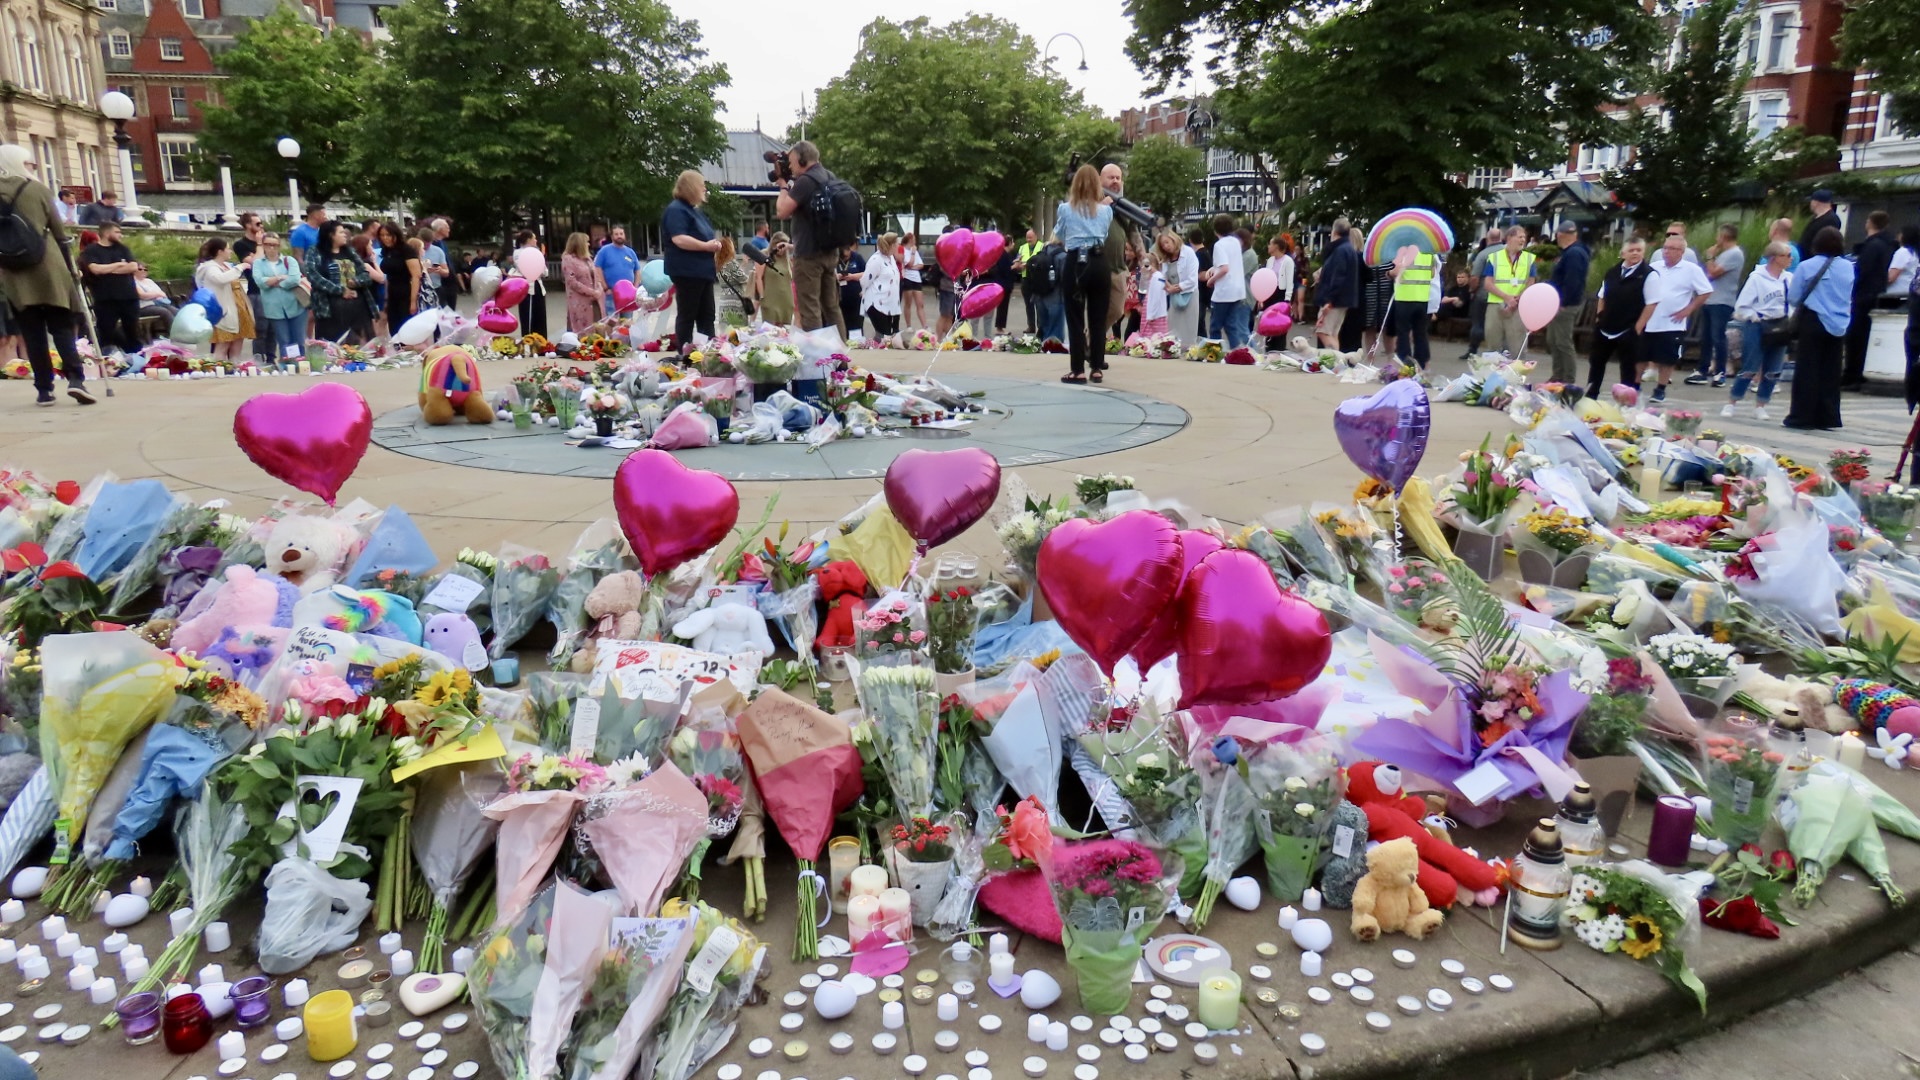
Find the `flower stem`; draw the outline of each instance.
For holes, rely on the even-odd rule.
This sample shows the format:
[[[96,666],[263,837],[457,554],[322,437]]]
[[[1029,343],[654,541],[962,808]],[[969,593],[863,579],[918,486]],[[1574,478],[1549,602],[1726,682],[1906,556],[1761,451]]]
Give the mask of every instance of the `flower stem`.
[[[818,933],[816,911],[816,891],[814,887],[814,861],[809,859],[799,860],[798,908],[793,959],[797,961],[818,959]]]
[[[1208,874],[1204,881],[1202,889],[1193,907],[1192,928],[1198,930],[1204,927],[1223,888],[1223,881]]]

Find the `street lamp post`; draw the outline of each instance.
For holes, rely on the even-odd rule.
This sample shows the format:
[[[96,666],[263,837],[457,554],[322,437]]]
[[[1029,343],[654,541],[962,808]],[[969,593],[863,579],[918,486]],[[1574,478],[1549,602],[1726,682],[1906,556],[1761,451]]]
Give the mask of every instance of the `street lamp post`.
[[[124,224],[137,226],[146,224],[140,216],[131,157],[132,138],[126,131],[126,124],[135,114],[134,102],[125,93],[115,90],[102,95],[99,105],[102,113],[114,123],[114,139],[118,154],[120,178],[124,199]]]
[[[232,156],[226,153],[222,153],[217,156],[222,191],[224,211],[222,229],[239,230],[232,180]]]
[[[290,227],[301,219],[301,206],[298,186],[297,163],[301,148],[297,141],[289,137],[282,137],[276,144],[277,153],[286,161],[285,169],[288,182],[290,214]]]
[[[1045,62],[1050,64],[1052,60],[1051,52],[1053,44],[1061,38],[1066,38],[1074,41],[1081,51],[1082,57],[1077,70],[1084,72],[1089,70],[1084,43],[1074,33],[1062,32],[1054,35],[1050,38],[1042,51]]]

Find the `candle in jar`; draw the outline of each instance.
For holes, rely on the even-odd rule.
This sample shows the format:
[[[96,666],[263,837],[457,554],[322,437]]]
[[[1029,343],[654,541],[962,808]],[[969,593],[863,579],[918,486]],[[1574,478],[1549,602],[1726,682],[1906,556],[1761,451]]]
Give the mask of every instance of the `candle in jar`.
[[[852,872],[859,864],[859,842],[855,837],[843,836],[834,838],[828,842],[829,871],[828,876],[829,895],[833,913],[844,915],[849,895],[849,878]]]
[[[862,894],[850,897],[848,904],[848,918],[849,936],[854,943],[859,943],[873,932],[875,922],[878,916],[880,903],[878,896]]]
[[[1866,753],[1866,746],[1863,740],[1851,732],[1844,732],[1836,739],[1836,757],[1840,764],[1857,770],[1863,767]]]
[[[1238,1027],[1241,981],[1237,973],[1230,970],[1222,970],[1208,975],[1200,982],[1198,1004],[1196,1012],[1198,1020],[1210,1030],[1231,1030]]]
[[[1651,501],[1657,501],[1663,485],[1661,469],[1655,465],[1648,465],[1643,467],[1641,472],[1639,493],[1642,498]]]
[[[848,874],[848,892],[849,898],[861,896],[879,897],[888,887],[888,878],[885,870],[877,865],[867,864],[854,867]]]
[[[74,991],[84,991],[90,989],[95,977],[93,969],[82,966],[75,966],[70,970],[68,978],[69,988]]]
[[[353,1013],[355,1000],[347,990],[335,989],[314,996],[306,1004],[303,1017],[309,1053],[313,1060],[322,1062],[335,1060],[350,1054],[358,1043]]]
[[[203,944],[207,951],[214,953],[224,952],[231,947],[231,936],[230,929],[227,923],[220,921],[208,923],[203,932]]]
[[[1696,812],[1691,800],[1679,796],[1665,795],[1656,800],[1647,848],[1647,859],[1659,865],[1673,867],[1685,866],[1688,862]]]
[[[1013,978],[1014,957],[1009,953],[1002,953],[990,956],[990,982],[1000,985],[1004,985]]]
[[[896,941],[911,941],[911,894],[900,888],[888,888],[879,895],[879,922]]]
[[[1322,955],[1316,952],[1309,951],[1302,953],[1300,961],[1300,970],[1302,975],[1309,978],[1318,978],[1322,973]]]

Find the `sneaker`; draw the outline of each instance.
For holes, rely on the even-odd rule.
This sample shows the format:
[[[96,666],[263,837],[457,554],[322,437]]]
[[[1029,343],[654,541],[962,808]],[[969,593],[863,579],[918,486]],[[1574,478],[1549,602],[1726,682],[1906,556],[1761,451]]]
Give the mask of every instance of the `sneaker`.
[[[1731,418],[1736,416],[1736,404],[1730,403],[1723,407],[1720,414],[1723,418]]]
[[[66,391],[68,395],[81,405],[94,405],[98,400],[92,393],[88,391],[83,383],[71,383]]]
[[[1692,386],[1705,385],[1710,381],[1707,376],[1696,373],[1688,376],[1684,380],[1684,384]]]
[[[37,406],[45,407],[55,405],[57,400],[51,392],[43,392],[38,395],[36,401]]]
[[[1759,421],[1766,421],[1770,420],[1770,415],[1768,409],[1765,405],[1757,405],[1755,411],[1755,419]]]
[[[1710,385],[1715,388],[1719,388],[1725,385],[1726,378],[1724,374],[1716,374],[1712,376]]]
[[[1664,385],[1657,385],[1653,392],[1652,401],[1657,402],[1662,402],[1665,400],[1667,387]]]

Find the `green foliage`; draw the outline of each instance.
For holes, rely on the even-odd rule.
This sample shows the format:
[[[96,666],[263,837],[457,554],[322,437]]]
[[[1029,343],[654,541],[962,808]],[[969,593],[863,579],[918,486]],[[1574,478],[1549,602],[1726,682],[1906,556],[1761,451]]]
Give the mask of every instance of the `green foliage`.
[[[1690,220],[1730,202],[1735,189],[1755,161],[1755,148],[1742,112],[1742,97],[1751,68],[1744,62],[1744,38],[1753,17],[1743,0],[1704,0],[1680,29],[1677,56],[1670,65],[1661,57],[1650,72],[1644,64],[1636,69],[1645,73],[1642,84],[1662,99],[1664,109],[1630,118],[1624,143],[1635,146],[1634,159],[1625,169],[1609,173],[1607,181],[1641,221]]]
[[[1183,145],[1167,135],[1154,135],[1141,140],[1133,146],[1127,158],[1126,179],[1127,194],[1130,198],[1149,207],[1166,220],[1175,221],[1198,201],[1200,193],[1197,186],[1205,177],[1205,155],[1201,149]]]
[[[195,266],[199,243],[189,238],[145,231],[129,231],[123,234],[123,240],[132,252],[136,260],[147,265],[149,276],[159,281],[189,278]]]
[[[1755,144],[1748,178],[1765,186],[1779,206],[1804,203],[1804,193],[1797,190],[1796,180],[1813,171],[1830,171],[1836,167],[1839,143],[1833,137],[1809,135],[1803,127],[1796,125],[1778,130]]]
[[[205,129],[199,144],[206,159],[223,152],[231,155],[236,185],[270,190],[284,186],[283,160],[275,148],[279,137],[290,136],[301,144],[298,173],[308,197],[323,201],[353,189],[356,180],[350,150],[362,142],[361,122],[373,99],[369,93],[375,59],[357,34],[343,29],[327,33],[301,19],[291,6],[282,6],[266,18],[250,23],[218,61],[229,77],[221,84],[221,105],[202,107]]]
[[[1920,130],[1920,0],[1859,0],[1849,5],[1841,31],[1842,63],[1876,72],[1874,89],[1889,95],[1894,119],[1909,131]]]
[[[294,839],[298,829],[316,827],[332,807],[328,803],[304,798],[297,777],[318,775],[357,778],[363,782],[348,822],[345,842],[373,851],[391,836],[410,797],[410,790],[392,782],[393,740],[374,724],[355,717],[330,724],[322,721],[299,737],[270,737],[247,756],[231,758],[210,778],[244,814],[250,827],[246,837],[232,846],[232,854],[257,877],[281,858],[281,846]],[[372,859],[343,850],[328,871],[338,878],[362,879],[374,869]],[[286,802],[295,800],[298,820],[278,816]]]
[[[1480,167],[1563,162],[1568,141],[1618,142],[1602,109],[1625,93],[1631,61],[1654,48],[1659,38],[1656,25],[1635,0],[1415,0],[1358,7],[1320,2],[1289,10],[1255,0],[1217,0],[1197,6],[1172,0],[1133,0],[1138,41],[1153,23],[1145,21],[1148,9],[1179,6],[1188,29],[1232,19],[1228,41],[1271,43],[1253,63],[1241,67],[1216,97],[1220,142],[1233,149],[1263,154],[1275,171],[1306,182],[1309,191],[1292,206],[1296,214],[1323,220],[1341,212],[1367,220],[1405,205],[1425,205],[1461,222],[1476,214],[1478,194],[1459,179]]]
[[[719,156],[726,137],[715,116],[715,97],[728,81],[724,68],[706,61],[697,23],[676,18],[661,0],[414,0],[391,10],[385,61],[363,90],[371,106],[355,141],[368,198],[419,200],[466,222],[499,223],[518,206],[592,209],[624,221],[656,220],[678,172]]]
[[[924,17],[899,23],[879,18],[862,30],[859,50],[848,70],[820,90],[808,132],[829,168],[862,191],[868,206],[998,220],[1012,229],[1038,189],[1060,190],[1069,155],[1077,149],[1091,157],[1117,142],[1117,128],[1091,108],[1065,80],[1044,67],[1036,43],[1008,21],[971,14],[943,27]]]

